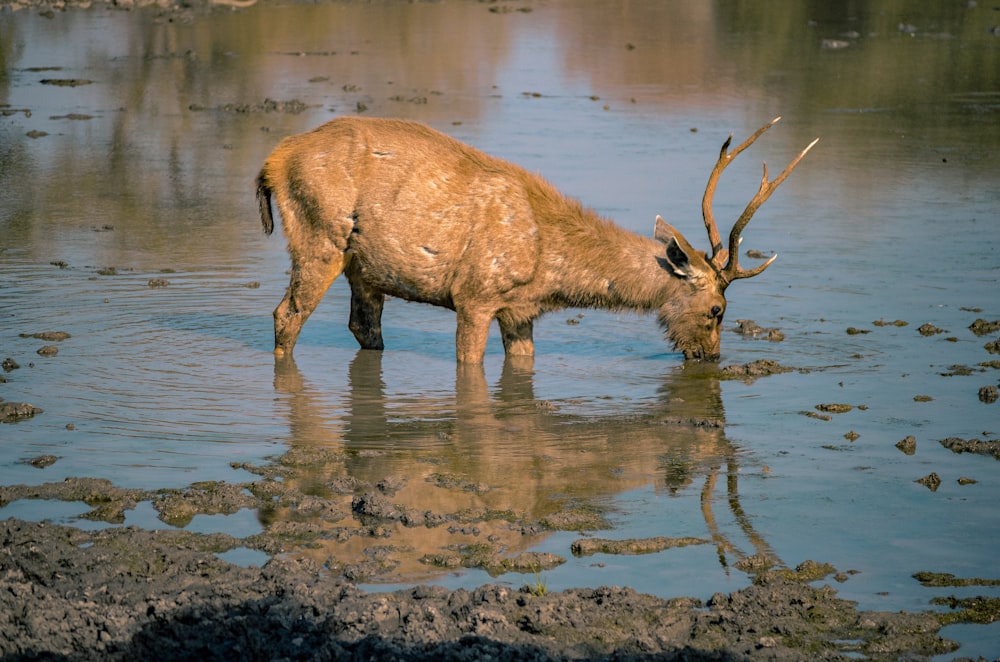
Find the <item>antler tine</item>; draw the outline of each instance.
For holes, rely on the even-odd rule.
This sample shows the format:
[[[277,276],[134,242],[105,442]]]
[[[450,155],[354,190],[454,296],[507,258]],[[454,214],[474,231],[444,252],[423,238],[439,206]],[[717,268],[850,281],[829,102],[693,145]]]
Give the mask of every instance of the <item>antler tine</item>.
[[[703,218],[712,248],[712,254],[711,261],[717,268],[721,268],[729,253],[724,250],[712,209],[712,201],[717,184],[722,172],[737,155],[748,147],[761,135],[781,119],[780,115],[760,128],[742,143],[730,152],[728,149],[732,141],[733,135],[729,136],[722,146],[719,157],[710,175],[703,198],[702,205]]]
[[[763,173],[760,186],[758,191],[747,205],[730,232],[728,244],[729,261],[722,271],[727,283],[737,279],[751,277],[760,273],[774,261],[777,256],[773,256],[764,263],[751,270],[744,270],[740,268],[738,260],[738,246],[742,240],[741,233],[757,210],[770,196],[820,139],[816,138],[799,153],[773,181],[769,181],[767,165],[763,163]]]

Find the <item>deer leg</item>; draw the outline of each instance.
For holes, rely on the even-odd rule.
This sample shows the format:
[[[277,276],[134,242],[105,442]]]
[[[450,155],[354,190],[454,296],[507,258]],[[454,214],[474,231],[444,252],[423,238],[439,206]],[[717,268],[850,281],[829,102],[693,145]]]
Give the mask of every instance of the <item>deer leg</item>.
[[[494,311],[486,310],[479,308],[469,308],[456,306],[457,317],[456,348],[457,361],[465,363],[476,364],[482,364],[490,326],[494,317]]]
[[[534,356],[533,331],[533,320],[515,322],[507,315],[502,313],[497,315],[506,356]]]
[[[274,311],[275,356],[282,357],[291,353],[303,326],[335,279],[342,271],[345,265],[345,257],[341,252],[324,259],[316,259],[292,265],[290,284],[283,299]]]
[[[384,345],[382,336],[381,319],[385,297],[383,293],[372,289],[355,279],[350,279],[351,291],[351,306],[349,324],[349,328],[363,349],[376,350],[384,350]]]

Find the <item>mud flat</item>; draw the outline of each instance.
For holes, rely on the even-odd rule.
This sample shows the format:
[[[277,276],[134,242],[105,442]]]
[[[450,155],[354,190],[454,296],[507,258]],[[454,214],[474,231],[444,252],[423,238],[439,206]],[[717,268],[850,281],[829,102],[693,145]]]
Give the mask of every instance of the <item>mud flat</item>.
[[[211,545],[210,536],[171,531],[152,532],[130,527],[91,532],[49,524],[10,519],[0,525],[0,654],[5,659],[275,659],[306,660],[383,659],[406,660],[483,659],[557,660],[566,659],[647,659],[651,655],[668,655],[697,660],[762,659],[840,659],[856,653],[883,659],[940,654],[954,650],[957,645],[937,635],[943,621],[964,614],[858,612],[853,603],[839,598],[832,587],[812,585],[835,569],[808,561],[796,569],[766,570],[756,576],[753,585],[728,595],[659,599],[628,588],[608,587],[549,592],[536,585],[516,590],[491,584],[471,591],[422,586],[390,593],[370,593],[327,576],[309,561],[273,560],[260,569],[235,566],[200,548]]]

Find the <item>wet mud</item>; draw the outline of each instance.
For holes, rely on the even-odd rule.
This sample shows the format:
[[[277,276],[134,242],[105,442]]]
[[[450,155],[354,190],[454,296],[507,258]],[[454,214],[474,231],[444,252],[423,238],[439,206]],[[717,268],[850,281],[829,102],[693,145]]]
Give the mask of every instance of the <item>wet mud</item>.
[[[751,586],[729,594],[661,599],[627,588],[609,587],[548,592],[538,583],[515,589],[490,584],[471,591],[422,586],[390,593],[370,593],[331,577],[309,561],[275,559],[259,569],[237,567],[211,554],[221,536],[199,536],[180,531],[146,531],[130,527],[94,532],[10,519],[0,525],[0,653],[7,659],[278,659],[301,660],[387,659],[402,660],[485,659],[557,660],[574,659],[649,659],[656,656],[694,660],[774,659],[838,659],[859,654],[884,659],[915,655],[926,656],[953,651],[957,646],[937,633],[945,622],[972,621],[985,613],[982,602],[954,599],[953,612],[915,614],[860,611],[828,585],[812,585],[835,571],[828,565],[808,562],[793,570],[765,570],[757,573]]]

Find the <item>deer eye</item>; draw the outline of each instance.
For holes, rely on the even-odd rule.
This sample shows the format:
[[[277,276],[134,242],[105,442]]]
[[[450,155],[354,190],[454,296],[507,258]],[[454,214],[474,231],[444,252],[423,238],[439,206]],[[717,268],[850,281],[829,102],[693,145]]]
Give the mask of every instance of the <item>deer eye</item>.
[[[716,305],[711,308],[711,316],[714,318],[718,318],[721,314],[722,313],[722,309],[720,306]]]

